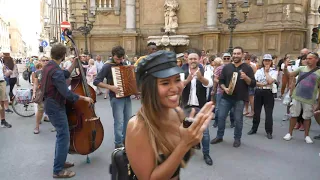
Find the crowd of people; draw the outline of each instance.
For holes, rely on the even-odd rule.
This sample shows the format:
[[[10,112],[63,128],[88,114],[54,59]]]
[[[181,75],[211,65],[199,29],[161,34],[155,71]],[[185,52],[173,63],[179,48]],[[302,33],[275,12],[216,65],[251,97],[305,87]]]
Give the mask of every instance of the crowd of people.
[[[243,117],[252,118],[253,125],[248,135],[256,134],[260,123],[262,106],[265,110],[265,129],[267,139],[273,139],[273,113],[276,100],[281,100],[287,108],[283,121],[291,120],[288,132],[283,139],[288,141],[292,139],[294,128],[305,132],[305,143],[314,143],[309,134],[311,119],[315,114],[320,113],[320,101],[318,100],[320,76],[318,65],[319,55],[306,49],[302,49],[299,57],[295,60],[289,53],[278,61],[278,56],[265,53],[260,61],[257,56],[244,51],[241,47],[235,47],[231,54],[227,52],[216,55],[210,55],[204,50],[191,49],[179,54],[168,51],[158,50],[154,43],[147,44],[148,54],[141,57],[135,57],[130,61],[121,46],[117,46],[112,49],[112,55],[104,62],[99,54],[93,59],[89,56],[84,54],[79,57],[88,84],[95,90],[97,95],[105,94],[105,99],[109,98],[114,120],[114,142],[115,148],[125,147],[132,170],[139,179],[178,179],[180,168],[185,166],[195,149],[202,149],[204,162],[208,165],[214,164],[210,155],[210,144],[215,144],[223,142],[227,116],[230,116],[230,128],[234,128],[234,138],[233,147],[237,148],[241,146],[243,123]],[[33,98],[36,98],[36,92],[47,80],[44,101],[37,104],[34,134],[39,134],[41,119],[51,122],[57,134],[53,173],[53,178],[66,178],[73,177],[75,173],[66,169],[75,165],[66,161],[69,147],[70,136],[65,104],[66,100],[75,102],[79,100],[94,103],[91,98],[74,94],[69,87],[72,78],[80,73],[77,58],[71,55],[66,57],[66,47],[60,43],[52,47],[51,57],[42,57],[38,60],[30,59],[26,65],[29,76],[29,81],[33,88]],[[119,92],[119,87],[114,85],[111,66],[134,65],[140,94],[133,97],[137,99],[141,98],[141,106],[136,115],[132,116],[131,96],[116,98],[115,94]],[[19,76],[15,62],[4,57],[0,67],[0,73],[1,127],[12,127],[4,118],[4,112],[8,109],[6,105],[13,96],[13,88]],[[209,125],[210,120],[214,120],[213,127],[218,129],[215,138],[210,140]],[[188,127],[183,127],[181,123],[187,119],[192,119],[193,123]],[[9,86],[8,97],[5,92],[6,82]],[[320,135],[313,138],[320,139]],[[142,157],[145,161],[141,162]]]

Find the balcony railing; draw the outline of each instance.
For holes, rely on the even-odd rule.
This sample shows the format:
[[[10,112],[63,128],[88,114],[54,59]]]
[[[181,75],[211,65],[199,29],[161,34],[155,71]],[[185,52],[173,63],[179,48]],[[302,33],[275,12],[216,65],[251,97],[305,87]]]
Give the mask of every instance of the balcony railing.
[[[114,0],[98,0],[98,5],[97,3],[98,9],[112,9],[114,6]]]
[[[99,13],[106,13],[108,14],[114,11],[115,15],[119,15],[120,13],[120,1],[122,0],[90,0],[90,6],[91,12],[95,14],[96,12]]]

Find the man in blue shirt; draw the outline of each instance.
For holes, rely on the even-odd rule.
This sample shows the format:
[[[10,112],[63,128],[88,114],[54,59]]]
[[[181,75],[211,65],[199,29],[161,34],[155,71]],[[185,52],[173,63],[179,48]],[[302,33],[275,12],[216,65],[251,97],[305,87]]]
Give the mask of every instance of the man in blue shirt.
[[[123,66],[123,60],[125,53],[124,49],[120,46],[117,46],[112,49],[112,60],[104,65],[101,70],[96,77],[93,83],[96,86],[103,88],[109,89],[110,104],[111,104],[114,120],[114,128],[115,144],[115,148],[123,147],[126,131],[127,125],[129,120],[132,115],[132,111],[131,102],[130,96],[120,98],[116,98],[115,93],[119,93],[119,88],[114,85],[112,72],[111,69],[112,66]],[[104,78],[106,77],[108,85],[103,82]]]
[[[66,83],[66,79],[69,78],[71,73],[75,67],[78,61],[74,61],[68,70],[62,70],[59,65],[65,59],[66,53],[66,47],[61,44],[57,44],[52,47],[51,52],[51,56],[52,60],[43,68],[42,73],[42,77],[41,84],[46,84],[44,89],[44,93],[45,101],[44,100],[45,111],[49,118],[51,123],[56,129],[57,134],[56,136],[55,159],[54,157],[53,176],[55,178],[68,178],[73,177],[76,173],[64,169],[75,166],[71,163],[66,162],[67,155],[69,150],[70,140],[69,126],[67,117],[66,112],[65,104],[66,100],[73,102],[80,100],[85,101],[92,105],[93,101],[90,97],[80,96],[75,94],[68,89],[68,85]]]

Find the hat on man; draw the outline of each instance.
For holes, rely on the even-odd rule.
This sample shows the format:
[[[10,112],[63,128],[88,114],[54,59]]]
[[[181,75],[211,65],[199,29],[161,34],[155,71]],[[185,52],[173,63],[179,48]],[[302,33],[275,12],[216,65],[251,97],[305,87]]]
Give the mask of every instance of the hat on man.
[[[181,68],[177,66],[177,63],[176,54],[173,52],[161,50],[147,56],[139,62],[135,70],[137,83],[140,84],[144,78],[150,75],[151,75],[157,78],[166,78],[184,72]]]
[[[225,53],[224,52],[223,57],[231,57],[230,53]]]
[[[269,54],[265,54],[263,57],[263,60],[273,60],[272,57],[273,56]]]
[[[184,56],[184,54],[182,53],[180,53],[176,55],[176,58],[179,58]]]

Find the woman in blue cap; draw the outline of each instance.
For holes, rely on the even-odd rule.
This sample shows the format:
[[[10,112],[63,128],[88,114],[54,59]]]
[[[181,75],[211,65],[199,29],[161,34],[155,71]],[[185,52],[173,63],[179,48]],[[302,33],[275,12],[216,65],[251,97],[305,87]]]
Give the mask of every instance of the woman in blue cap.
[[[203,133],[213,116],[212,112],[213,106],[211,102],[206,104],[194,118],[195,110],[192,111],[189,118],[194,122],[188,128],[184,128],[182,123],[185,118],[184,112],[179,106],[179,101],[183,88],[183,84],[180,79],[180,73],[183,71],[178,67],[175,53],[166,51],[158,51],[141,60],[136,68],[136,77],[138,85],[141,91],[141,101],[142,105],[136,116],[131,119],[128,124],[125,145],[128,158],[132,169],[138,179],[179,179],[179,174],[180,168],[184,166],[191,156],[190,149],[201,141]]]

